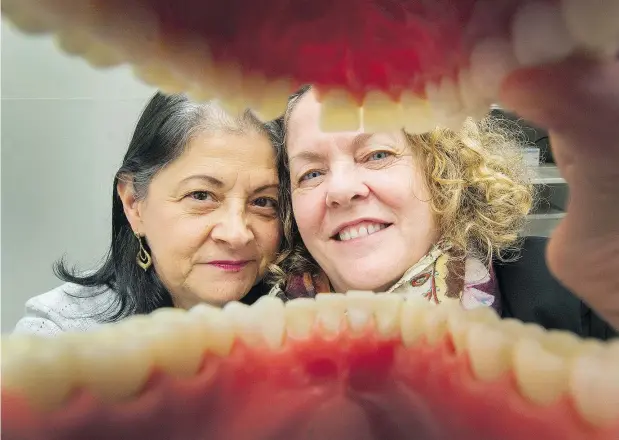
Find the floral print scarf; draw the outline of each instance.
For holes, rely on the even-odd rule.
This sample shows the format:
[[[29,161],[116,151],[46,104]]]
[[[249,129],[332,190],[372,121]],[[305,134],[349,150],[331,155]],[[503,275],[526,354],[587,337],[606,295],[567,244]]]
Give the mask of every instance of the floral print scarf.
[[[408,297],[422,297],[435,304],[451,301],[459,301],[465,309],[471,309],[479,307],[491,307],[500,313],[500,298],[498,286],[492,267],[488,268],[479,259],[471,257],[465,258],[453,258],[447,253],[435,247],[405,273],[387,292],[398,294]],[[280,297],[283,301],[301,297],[315,297],[317,293],[329,293],[334,292],[324,272],[314,276],[306,274],[293,276],[283,290],[279,286],[275,286],[268,295]]]

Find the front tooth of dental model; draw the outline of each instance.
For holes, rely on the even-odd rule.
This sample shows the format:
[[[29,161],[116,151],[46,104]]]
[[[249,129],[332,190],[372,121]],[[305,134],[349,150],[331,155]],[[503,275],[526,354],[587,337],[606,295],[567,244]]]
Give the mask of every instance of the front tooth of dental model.
[[[499,316],[491,309],[487,307],[482,307],[469,310],[463,310],[459,312],[452,310],[448,318],[448,329],[453,341],[457,353],[461,354],[467,351],[467,341],[466,341],[468,329],[475,323],[482,323],[491,324],[499,322]]]
[[[619,339],[615,338],[612,342],[609,343],[608,348],[608,352],[610,357],[619,361]]]
[[[56,42],[63,52],[73,55],[84,55],[90,49],[91,39],[87,32],[78,28],[74,29],[72,28],[59,31],[55,36]]]
[[[186,312],[179,309],[161,309],[153,313],[154,325],[143,326],[141,337],[145,338],[149,347],[155,366],[165,372],[176,377],[190,377],[196,374],[201,366],[205,353],[208,348],[209,338],[208,329],[206,323],[195,320]]]
[[[230,321],[232,326],[234,329],[235,336],[241,339],[249,346],[255,346],[262,343],[261,331],[259,323],[257,319],[257,314],[252,312],[249,306],[238,301],[234,301],[226,304],[222,309]]]
[[[141,323],[134,325],[130,321],[121,326],[107,328],[93,333],[87,338],[74,344],[73,350],[73,356],[75,360],[76,375],[75,382],[79,385],[83,386],[100,399],[106,402],[114,402],[128,399],[140,391],[146,382],[153,365],[153,355],[148,346],[149,338],[140,336],[145,327],[153,323],[145,324]]]
[[[309,337],[313,329],[316,317],[317,309],[315,300],[310,298],[298,298],[290,301],[286,302],[285,306],[286,324],[288,337],[295,339],[304,339]]]
[[[221,309],[206,303],[199,303],[187,310],[187,314],[190,316],[207,316],[212,313],[221,312]],[[155,313],[157,312],[152,312]]]
[[[406,91],[401,94],[400,101],[402,108],[404,129],[411,134],[423,134],[435,129],[437,125],[428,100],[420,98],[411,92]]]
[[[569,32],[562,16],[560,6],[543,1],[535,1],[522,4],[513,19],[512,30],[512,41],[516,58],[521,65],[528,66],[561,60],[570,55],[575,48],[576,44]]]
[[[199,39],[186,37],[180,41],[172,42],[169,47],[165,47],[165,56],[163,62],[174,69],[174,73],[186,83],[187,83],[189,88],[203,83],[209,79],[214,67],[210,49],[206,42]],[[168,44],[165,41],[161,44]]]
[[[332,90],[323,94],[321,93],[318,98],[322,105],[321,110],[321,119],[320,124],[323,131],[328,132],[351,131],[356,131],[360,129],[361,125],[361,115],[360,108],[357,106],[348,92],[343,90]]]
[[[394,294],[384,293],[382,294],[376,294],[374,298],[374,317],[377,330],[382,337],[389,338],[396,336],[399,332],[400,316],[400,311],[402,306],[403,300],[402,296]]]
[[[182,92],[185,88],[184,84],[176,78],[164,64],[157,62],[148,64],[136,65],[133,69],[134,75],[148,85],[156,87],[168,94],[173,94]]]
[[[88,23],[90,33],[94,39],[115,48],[120,51],[125,59],[130,60],[132,64],[148,64],[155,60],[167,65],[165,57],[162,59],[159,49],[169,37],[169,35],[162,35],[158,18],[150,9],[135,2],[127,2],[115,0],[114,4],[107,0],[105,7],[92,8],[91,2],[79,2],[71,1],[71,8],[75,10],[79,4],[89,10],[81,14],[90,14],[89,20],[79,20],[78,23]],[[92,10],[97,11],[93,15]],[[120,9],[123,13],[118,13]]]
[[[36,8],[30,1],[20,0],[4,0],[2,3],[2,10],[3,14],[10,14],[11,23],[24,33],[33,34],[44,34],[54,30],[56,28],[56,24],[52,17],[40,10],[43,8]],[[37,10],[38,13],[33,13],[32,10]]]
[[[494,100],[498,98],[501,85],[505,78],[518,67],[518,63],[513,52],[512,43],[502,38],[489,38],[478,43],[473,50],[470,59],[470,69],[473,83],[476,88],[478,93],[484,98]]]
[[[349,291],[345,294],[347,305],[346,314],[349,326],[353,335],[361,333],[369,324],[373,316],[374,306],[373,301],[374,293],[365,291]]]
[[[481,324],[474,324],[468,329],[466,337],[466,343],[470,361],[471,367],[475,376],[484,381],[492,381],[497,379],[503,375],[511,366],[511,356],[514,343],[512,336],[505,333],[500,329],[500,325],[496,324],[492,325],[479,323]]]
[[[562,357],[570,361],[578,356],[583,350],[585,346],[577,336],[571,333],[565,331],[549,330],[540,337],[538,341],[545,350]]]
[[[209,87],[205,87],[201,85],[193,85],[186,93],[191,100],[197,103],[204,103],[217,98],[217,94],[215,90],[214,90]]]
[[[27,14],[28,18],[32,19],[36,17],[46,24],[46,28],[50,31],[55,31],[85,24],[86,23],[91,23],[97,14],[92,14],[95,10],[89,2],[76,2],[72,0],[58,0],[42,2],[38,0],[2,0],[2,14],[9,13],[12,21],[13,14]]]
[[[544,349],[536,339],[524,338],[515,343],[513,355],[513,366],[517,384],[522,394],[536,404],[544,406],[553,404],[567,391],[569,366],[565,358],[556,355]]]
[[[323,333],[330,337],[339,333],[341,329],[347,305],[345,295],[328,293],[318,293],[316,296],[316,301],[317,313],[316,317],[318,324],[324,329]]]
[[[93,42],[83,55],[87,62],[94,67],[99,68],[108,68],[117,66],[123,63],[125,60],[118,50],[109,46]]]
[[[260,94],[260,105],[255,109],[263,120],[273,120],[280,116],[284,113],[288,98],[294,91],[289,80],[281,79],[280,80],[270,81],[267,82],[265,88],[261,90],[257,89],[249,93],[244,93],[245,97],[250,94]]]
[[[242,80],[242,94],[248,108],[251,108],[263,120],[274,119],[284,113],[281,109],[273,116],[269,118],[265,117],[260,110],[263,103],[268,107],[266,112],[271,112],[273,107],[282,107],[279,103],[268,102],[269,98],[268,93],[264,93],[269,85],[264,75],[253,72],[244,72]],[[280,98],[282,86],[285,82],[278,82],[279,84],[276,88],[275,92]],[[286,98],[283,103],[287,102]]]
[[[456,314],[454,313],[449,316],[447,326],[453,342],[456,353],[461,354],[466,352],[466,339],[467,331],[470,325],[470,321],[462,314]]]
[[[69,395],[73,385],[75,368],[71,353],[71,348],[65,343],[44,338],[31,336],[21,337],[12,336],[2,340],[1,374],[3,390],[15,390],[22,394],[34,405],[43,410],[53,409],[61,405]]]
[[[535,324],[527,323],[514,318],[504,318],[501,322],[501,330],[506,334],[510,335],[514,338],[522,338],[527,337],[535,339],[539,338],[543,336],[544,330],[539,326]]]
[[[429,83],[426,88],[426,95],[431,107],[435,122],[440,126],[457,132],[461,127],[466,117],[460,97],[460,92],[454,81],[448,78],[444,78],[439,84],[435,84]]]
[[[576,359],[572,367],[569,382],[569,386],[571,397],[580,413],[590,422],[595,425],[602,425],[616,421],[619,417],[619,359],[607,358],[594,353],[583,355]]]
[[[469,69],[461,69],[458,75],[458,88],[460,93],[460,97],[464,110],[465,115],[473,118],[473,120],[478,121],[484,119],[489,112],[491,103],[489,99],[484,99],[482,95],[477,90],[473,83],[472,77]]]
[[[427,339],[430,344],[434,345],[440,343],[448,330],[448,319],[452,311],[452,304],[442,304],[431,313],[425,314],[425,334]],[[457,307],[461,307],[459,303],[457,303]]]
[[[284,309],[284,304],[281,299],[270,296],[264,296],[259,298],[253,306],[252,310],[257,316],[256,318],[258,322],[262,337],[267,346],[272,349],[277,349],[282,346],[286,330],[286,321]]]
[[[246,107],[246,103],[242,92],[243,88],[243,76],[242,69],[236,63],[219,63],[213,66],[211,76],[205,79],[204,83],[216,88],[222,107],[231,114],[237,115],[244,111]]]
[[[151,312],[150,316],[152,320],[158,323],[165,323],[163,324],[172,323],[176,323],[179,319],[183,319],[183,317],[186,317],[188,312],[183,309],[178,308],[174,307],[163,307]]]
[[[562,0],[562,13],[567,27],[571,35],[580,47],[602,54],[614,57],[619,49],[619,0]]]
[[[364,130],[368,132],[385,132],[398,131],[403,128],[403,108],[401,102],[395,102],[389,96],[382,92],[378,91],[369,91],[365,97],[363,105],[363,122]]]
[[[197,321],[200,326],[204,326],[204,332],[208,339],[207,348],[212,352],[218,356],[224,357],[230,353],[235,337],[235,329],[233,323],[228,319],[228,315],[224,313],[222,309],[204,304],[200,304],[192,308],[188,313],[191,319]]]
[[[401,309],[400,320],[400,328],[402,341],[405,346],[410,346],[418,342],[421,337],[425,334],[425,317],[433,307],[425,298],[409,298],[404,301]]]

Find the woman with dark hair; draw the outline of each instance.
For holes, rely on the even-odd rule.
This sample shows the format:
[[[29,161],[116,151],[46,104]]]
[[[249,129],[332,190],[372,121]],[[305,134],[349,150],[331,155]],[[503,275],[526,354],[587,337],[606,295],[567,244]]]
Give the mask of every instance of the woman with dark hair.
[[[147,105],[137,124],[134,134],[113,184],[112,234],[109,252],[101,267],[93,272],[81,273],[68,269],[62,260],[56,266],[56,273],[66,284],[26,302],[26,315],[17,323],[15,332],[51,335],[65,331],[86,331],[102,323],[116,321],[133,314],[147,314],[161,307],[189,308],[200,302],[221,306],[231,301],[251,303],[266,292],[262,280],[280,245],[281,228],[278,216],[278,182],[272,136],[268,127],[248,111],[235,118],[213,103],[197,104],[180,95],[164,95],[158,92]]]

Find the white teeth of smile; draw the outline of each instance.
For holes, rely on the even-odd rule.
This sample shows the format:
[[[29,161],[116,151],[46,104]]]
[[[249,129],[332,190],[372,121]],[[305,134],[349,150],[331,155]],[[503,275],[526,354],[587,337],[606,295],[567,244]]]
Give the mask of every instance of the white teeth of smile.
[[[362,237],[373,234],[385,228],[387,225],[376,223],[364,223],[361,225],[357,225],[346,228],[339,232],[338,236],[341,241],[347,241],[355,238]]]

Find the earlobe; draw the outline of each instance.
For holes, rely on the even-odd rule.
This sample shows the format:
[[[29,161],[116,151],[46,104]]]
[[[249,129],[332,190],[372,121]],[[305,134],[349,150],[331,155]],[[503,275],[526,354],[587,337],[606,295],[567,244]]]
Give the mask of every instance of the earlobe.
[[[134,232],[139,232],[140,230],[141,219],[138,199],[136,198],[133,184],[131,180],[119,179],[116,190],[118,195],[122,202],[125,215]]]

